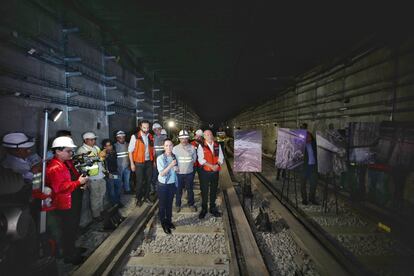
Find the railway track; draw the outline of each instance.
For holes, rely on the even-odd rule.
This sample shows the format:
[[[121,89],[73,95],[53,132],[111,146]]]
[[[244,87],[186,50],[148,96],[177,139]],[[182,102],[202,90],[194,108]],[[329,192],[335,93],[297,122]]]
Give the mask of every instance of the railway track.
[[[186,205],[186,195],[183,196],[183,206],[178,214],[174,209],[173,216],[173,222],[176,227],[172,235],[165,234],[157,218],[157,203],[152,206],[143,205],[141,208],[137,208],[95,251],[74,273],[74,275],[269,275],[268,271],[248,222],[235,192],[226,167],[224,165],[220,178],[221,192],[216,202],[223,213],[223,217],[213,217],[210,213],[202,220],[198,220],[200,197],[199,185],[197,181],[194,190],[198,212],[192,212]]]

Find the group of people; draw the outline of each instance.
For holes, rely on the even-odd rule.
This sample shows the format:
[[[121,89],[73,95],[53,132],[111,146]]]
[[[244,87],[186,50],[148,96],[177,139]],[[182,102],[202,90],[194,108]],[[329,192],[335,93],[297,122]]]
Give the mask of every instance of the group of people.
[[[131,171],[135,172],[136,182],[136,202],[139,207],[145,202],[152,204],[150,196],[152,182],[152,191],[156,193],[159,199],[159,217],[164,232],[170,234],[175,227],[172,222],[173,199],[176,195],[175,206],[177,212],[181,212],[183,188],[186,189],[188,198],[187,202],[190,209],[195,212],[197,211],[193,192],[195,172],[199,175],[202,201],[199,218],[203,219],[209,211],[212,215],[217,217],[222,216],[215,204],[218,186],[219,172],[224,159],[223,153],[219,144],[215,141],[211,130],[197,130],[193,141],[189,141],[190,136],[187,130],[180,130],[178,137],[180,143],[175,146],[170,138],[159,137],[158,130],[154,129],[154,137],[149,131],[150,125],[149,121],[141,121],[137,133],[132,135],[128,150],[131,167]]]
[[[121,192],[128,194],[135,194],[137,207],[145,203],[151,205],[158,196],[159,202],[159,217],[163,229],[168,235],[175,227],[172,222],[173,199],[175,195],[175,207],[177,212],[181,212],[183,189],[187,190],[188,206],[193,212],[197,212],[193,190],[195,173],[199,175],[202,201],[199,218],[203,219],[209,211],[214,217],[222,216],[215,204],[218,186],[219,172],[224,159],[222,150],[210,130],[197,130],[191,142],[188,130],[180,130],[178,137],[180,142],[176,147],[158,122],[152,125],[153,133],[150,133],[150,121],[143,120],[139,124],[138,130],[131,135],[129,144],[126,140],[126,133],[120,129],[116,134],[114,143],[109,139],[103,139],[101,149],[96,143],[98,138],[94,132],[89,131],[82,134],[83,144],[77,148],[69,131],[59,131],[49,148],[45,179],[46,188],[40,189],[42,165],[40,156],[30,151],[35,141],[23,133],[10,133],[4,136],[2,144],[7,153],[1,166],[20,174],[28,185],[32,188],[32,197],[43,202],[42,210],[47,212],[47,231],[57,242],[60,254],[66,263],[80,264],[83,260],[81,253],[86,249],[74,247],[79,230],[81,217],[85,210],[90,211],[95,222],[103,221],[104,207],[108,201],[120,208],[124,207],[121,201]],[[132,172],[135,180],[130,182]],[[34,221],[38,222],[39,218],[34,216]],[[135,183],[135,188],[131,183]]]

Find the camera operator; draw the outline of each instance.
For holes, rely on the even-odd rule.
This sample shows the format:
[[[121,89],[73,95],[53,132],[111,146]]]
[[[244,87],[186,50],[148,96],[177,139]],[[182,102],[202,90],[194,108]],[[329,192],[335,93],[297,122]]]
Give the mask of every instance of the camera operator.
[[[62,246],[64,259],[65,263],[79,264],[83,260],[79,253],[75,247],[75,242],[77,235],[79,224],[79,213],[72,209],[72,194],[76,189],[87,182],[88,176],[79,175],[71,162],[73,151],[76,146],[71,138],[67,137],[58,137],[53,141],[52,148],[54,158],[48,162],[46,170],[46,185],[52,189],[52,207],[53,211],[49,212],[48,217],[57,222],[57,229],[50,229],[56,237]]]
[[[93,166],[89,166],[85,168],[88,172],[89,179],[88,186],[89,200],[93,218],[97,222],[102,220],[101,212],[104,210],[104,206],[106,191],[106,184],[104,170],[102,162],[95,162]],[[99,158],[101,160],[105,153],[101,152],[100,148],[96,144],[96,140],[97,136],[92,132],[85,132],[82,137],[84,141],[83,145],[77,149],[77,154],[83,154],[87,153],[91,157]]]

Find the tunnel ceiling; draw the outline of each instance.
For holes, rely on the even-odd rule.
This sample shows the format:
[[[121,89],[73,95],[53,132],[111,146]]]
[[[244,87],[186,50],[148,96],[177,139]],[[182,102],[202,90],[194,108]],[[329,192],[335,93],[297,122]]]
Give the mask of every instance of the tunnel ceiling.
[[[367,6],[343,6],[336,4],[329,6],[306,5],[297,3],[290,5],[272,2],[272,4],[262,1],[251,1],[249,6],[239,2],[235,5],[230,1],[179,1],[142,3],[137,1],[87,0],[65,1],[79,13],[87,17],[108,31],[113,43],[119,45],[135,64],[138,70],[164,87],[168,87],[183,97],[206,122],[219,122],[230,118],[246,107],[277,95],[277,92],[291,84],[294,77],[318,64],[327,62],[333,58],[351,50],[365,39],[390,32],[395,26],[394,16],[396,12],[391,7]]]

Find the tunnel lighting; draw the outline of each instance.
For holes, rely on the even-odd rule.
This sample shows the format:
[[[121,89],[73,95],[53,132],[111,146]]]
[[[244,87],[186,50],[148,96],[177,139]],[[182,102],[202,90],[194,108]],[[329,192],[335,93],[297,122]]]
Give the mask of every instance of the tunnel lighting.
[[[339,108],[340,111],[344,111],[348,109],[347,107],[343,107]]]
[[[56,108],[50,113],[50,117],[49,117],[51,121],[56,122],[61,116],[63,112],[63,111],[57,108]]]
[[[169,129],[170,128],[174,128],[175,126],[175,122],[173,121],[169,121],[168,124]]]
[[[27,53],[31,55],[33,55],[36,51],[36,49],[32,48],[30,50],[29,49]]]

